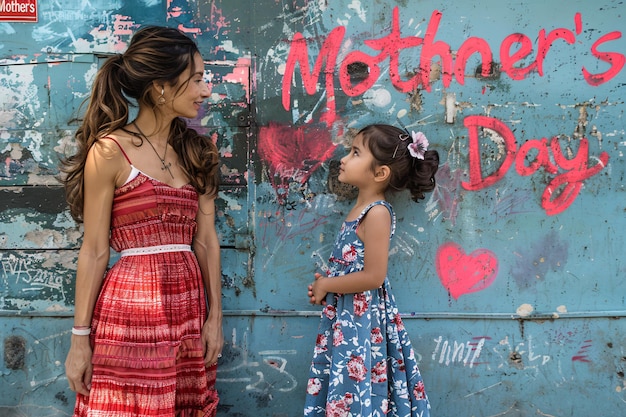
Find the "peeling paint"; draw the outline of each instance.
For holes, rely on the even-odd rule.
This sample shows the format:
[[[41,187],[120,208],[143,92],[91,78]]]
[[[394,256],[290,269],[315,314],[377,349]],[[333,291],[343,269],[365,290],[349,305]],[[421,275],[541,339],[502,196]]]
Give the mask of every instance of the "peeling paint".
[[[532,314],[532,313],[534,309],[531,304],[522,304],[517,308],[516,312],[519,316],[523,317],[527,317]]]

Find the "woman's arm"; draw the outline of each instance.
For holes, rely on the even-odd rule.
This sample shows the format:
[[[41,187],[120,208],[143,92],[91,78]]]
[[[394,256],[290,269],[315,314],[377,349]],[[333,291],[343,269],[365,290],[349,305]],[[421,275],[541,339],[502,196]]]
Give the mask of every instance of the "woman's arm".
[[[215,224],[215,197],[210,197],[202,194],[199,198],[199,208],[197,216],[198,229],[193,243],[194,251],[198,260],[203,279],[205,289],[208,299],[209,309],[208,316],[202,331],[205,365],[210,366],[216,362],[223,346],[222,312],[221,293],[221,274],[220,247]]]
[[[357,234],[364,244],[364,268],[360,271],[344,275],[339,279],[317,275],[315,280],[309,287],[309,294],[312,303],[320,304],[324,301],[326,294],[330,292],[344,294],[361,292],[378,288],[382,285],[387,275],[388,259],[391,228],[391,217],[388,209],[380,204],[371,208],[358,227]]]
[[[112,203],[116,180],[122,167],[119,160],[119,151],[116,145],[104,141],[95,143],[89,152],[84,170],[84,231],[83,242],[79,251],[76,275],[75,296],[74,326],[90,326],[94,308],[101,286],[103,276],[109,260],[109,233]],[[72,390],[85,395],[89,394],[92,368],[91,361],[92,352],[88,336],[80,336],[72,334],[71,345],[65,364],[69,385]]]

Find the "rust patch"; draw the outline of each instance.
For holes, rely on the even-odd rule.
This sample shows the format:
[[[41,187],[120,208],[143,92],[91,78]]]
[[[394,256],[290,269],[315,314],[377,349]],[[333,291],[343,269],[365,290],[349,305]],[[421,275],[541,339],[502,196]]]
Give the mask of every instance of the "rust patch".
[[[510,365],[518,369],[523,369],[524,366],[521,354],[518,352],[511,352],[509,356],[509,361]]]
[[[481,64],[478,65],[475,71],[475,76],[477,79],[488,80],[495,80],[501,78],[501,68],[499,64],[494,61],[490,66],[488,75],[484,77],[482,73],[483,71],[483,65]]]
[[[579,114],[578,120],[573,134],[574,138],[579,139],[584,137],[587,129],[588,119],[587,104],[583,104],[578,106]]]
[[[358,194],[358,190],[357,188],[347,184],[341,183],[338,179],[340,165],[340,161],[335,160],[331,160],[329,164],[328,185],[329,191],[337,196],[337,200],[351,200],[355,199]]]
[[[423,111],[423,101],[421,93],[421,90],[418,89],[413,92],[409,94],[409,102],[411,110],[414,110],[419,113]]]
[[[23,369],[25,365],[26,340],[20,336],[10,336],[5,339],[4,346],[4,360],[6,368],[14,370]]]

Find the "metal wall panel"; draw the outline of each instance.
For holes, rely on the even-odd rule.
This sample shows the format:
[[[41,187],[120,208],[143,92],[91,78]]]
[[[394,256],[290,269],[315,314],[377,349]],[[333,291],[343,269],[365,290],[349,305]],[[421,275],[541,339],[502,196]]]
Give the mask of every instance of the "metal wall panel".
[[[5,352],[0,374],[2,415],[70,416],[74,399],[63,374],[73,303],[73,273],[81,231],[69,218],[56,180],[58,158],[71,143],[72,123],[101,59],[124,49],[134,30],[145,24],[177,26],[195,36],[206,62],[214,94],[194,126],[215,138],[222,157],[223,185],[218,203],[218,229],[223,246],[224,328],[227,342],[218,373],[222,416],[300,416],[320,309],[307,303],[306,286],[326,261],[336,233],[354,197],[354,190],[337,183],[337,163],[357,129],[371,122],[397,123],[398,118],[410,129],[424,131],[441,157],[436,190],[416,205],[404,194],[389,196],[400,219],[390,255],[390,280],[418,356],[435,416],[624,416],[626,356],[624,237],[625,219],[624,109],[626,40],[622,33],[626,6],[620,1],[486,1],[477,2],[341,0],[325,1],[224,0],[39,2],[39,23],[0,23],[0,295],[0,335]]]

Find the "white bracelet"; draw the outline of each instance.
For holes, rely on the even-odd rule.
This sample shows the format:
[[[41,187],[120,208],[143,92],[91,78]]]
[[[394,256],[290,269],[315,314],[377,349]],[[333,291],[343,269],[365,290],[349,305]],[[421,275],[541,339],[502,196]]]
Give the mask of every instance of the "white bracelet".
[[[72,331],[71,329],[72,334],[80,336],[85,336],[90,335],[91,331],[91,327],[82,329],[84,328],[77,329],[76,327],[72,327]]]

